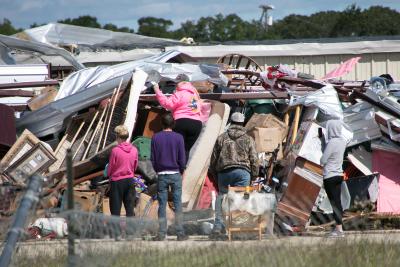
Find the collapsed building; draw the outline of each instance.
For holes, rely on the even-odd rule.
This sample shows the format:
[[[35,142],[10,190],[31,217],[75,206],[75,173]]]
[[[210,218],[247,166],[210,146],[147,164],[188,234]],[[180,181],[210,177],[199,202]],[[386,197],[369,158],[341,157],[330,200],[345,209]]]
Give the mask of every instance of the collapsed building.
[[[204,216],[212,217],[212,196],[217,191],[208,172],[210,158],[216,139],[226,128],[230,112],[239,111],[246,115],[246,128],[255,140],[259,157],[260,176],[258,180],[260,190],[276,196],[275,223],[290,231],[305,231],[320,223],[319,219],[333,212],[322,185],[322,170],[320,164],[323,144],[318,136],[329,119],[339,119],[344,121],[344,136],[348,142],[344,167],[346,179],[343,183],[342,198],[343,207],[355,218],[367,209],[371,216],[396,216],[400,211],[397,200],[399,193],[397,169],[397,157],[399,153],[400,109],[397,92],[400,85],[388,74],[366,80],[345,81],[338,78],[351,72],[360,59],[348,60],[321,80],[286,65],[261,66],[252,58],[236,53],[221,56],[216,63],[198,62],[190,55],[169,48],[167,52],[155,51],[162,46],[177,44],[172,40],[150,40],[135,35],[114,33],[110,36],[102,35],[102,30],[55,24],[49,24],[23,33],[25,41],[12,37],[0,36],[2,66],[0,80],[1,111],[3,129],[0,133],[2,197],[3,201],[0,208],[2,216],[12,215],[30,176],[34,173],[41,173],[47,180],[41,194],[38,217],[49,211],[65,210],[66,166],[67,149],[72,151],[74,178],[74,197],[77,208],[84,211],[110,214],[105,191],[109,180],[102,174],[111,150],[115,144],[112,129],[121,123],[128,127],[131,141],[139,150],[139,164],[137,178],[137,189],[140,193],[137,202],[136,216],[155,219],[157,202],[154,198],[157,176],[150,163],[150,141],[153,134],[161,129],[160,117],[165,111],[157,104],[151,82],[158,82],[164,93],[172,93],[177,82],[184,80],[192,82],[208,105],[209,113],[201,134],[191,151],[183,182],[182,202],[186,212],[202,209],[211,211]],[[127,61],[109,60],[113,65],[99,66],[92,61],[85,61],[56,46],[77,48],[82,53],[108,53],[103,48],[117,47],[133,43],[136,37],[144,44],[155,41],[152,52]],[[72,68],[66,76],[56,74],[60,69],[52,69],[58,59]],[[93,38],[76,39],[77,35],[91,32]],[[41,64],[26,59],[30,58],[41,59]],[[173,216],[169,209],[169,219]],[[83,39],[92,43],[83,43]]]

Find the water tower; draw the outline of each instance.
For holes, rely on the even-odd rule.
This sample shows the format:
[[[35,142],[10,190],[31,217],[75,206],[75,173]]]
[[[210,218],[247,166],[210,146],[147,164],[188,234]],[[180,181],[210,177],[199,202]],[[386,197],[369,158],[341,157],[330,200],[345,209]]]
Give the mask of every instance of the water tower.
[[[267,30],[269,26],[272,26],[272,16],[269,16],[268,13],[269,10],[273,10],[274,8],[274,6],[272,5],[268,5],[269,4],[265,5],[261,5],[258,7],[262,9],[261,19],[260,17],[260,24],[265,28],[263,29]]]

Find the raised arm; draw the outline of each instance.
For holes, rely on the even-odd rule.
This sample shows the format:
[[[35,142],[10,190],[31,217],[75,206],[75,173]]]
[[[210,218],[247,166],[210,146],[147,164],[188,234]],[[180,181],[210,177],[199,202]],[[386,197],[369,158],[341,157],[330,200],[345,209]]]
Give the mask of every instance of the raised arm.
[[[156,97],[161,106],[170,111],[174,110],[179,102],[179,96],[176,95],[178,94],[174,94],[169,97],[165,96],[159,88],[158,84],[154,85],[154,89],[155,91]]]

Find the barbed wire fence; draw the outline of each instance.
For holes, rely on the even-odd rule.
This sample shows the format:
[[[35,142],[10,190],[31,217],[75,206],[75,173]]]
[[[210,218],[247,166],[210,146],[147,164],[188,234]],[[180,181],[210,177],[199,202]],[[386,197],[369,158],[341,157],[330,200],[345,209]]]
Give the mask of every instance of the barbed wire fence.
[[[97,212],[85,212],[76,207],[70,210],[62,210],[57,212],[53,209],[44,210],[36,204],[38,199],[33,196],[28,186],[21,192],[23,196],[17,205],[19,208],[13,216],[1,216],[3,227],[3,254],[8,251],[12,255],[8,259],[2,257],[0,267],[4,267],[8,260],[12,266],[167,266],[348,266],[399,266],[400,260],[397,256],[400,251],[399,240],[400,217],[392,214],[379,214],[372,212],[374,204],[367,201],[356,201],[345,213],[344,220],[345,238],[337,239],[329,239],[325,236],[334,226],[332,214],[320,209],[324,195],[318,194],[317,201],[308,194],[281,194],[277,188],[277,204],[272,225],[265,224],[270,229],[264,229],[261,242],[255,233],[242,233],[233,235],[234,242],[209,240],[208,236],[213,220],[213,210],[209,210],[187,212],[184,217],[186,233],[192,236],[189,241],[177,242],[174,236],[163,242],[155,242],[150,240],[158,231],[157,219],[116,217]],[[19,219],[18,212],[21,208],[25,209],[25,218]],[[170,236],[174,235],[174,229],[172,224],[167,231]],[[26,199],[35,200],[27,210]],[[67,242],[67,238],[73,241],[73,250],[67,248],[72,244]],[[19,224],[11,226],[12,220]],[[14,242],[8,241],[12,234]],[[241,218],[244,223],[250,218]]]

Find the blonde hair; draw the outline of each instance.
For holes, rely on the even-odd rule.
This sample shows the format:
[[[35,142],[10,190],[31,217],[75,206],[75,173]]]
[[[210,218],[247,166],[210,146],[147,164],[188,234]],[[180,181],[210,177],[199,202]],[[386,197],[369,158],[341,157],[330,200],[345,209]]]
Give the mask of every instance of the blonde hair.
[[[129,133],[127,127],[124,125],[117,125],[119,126],[115,127],[114,132],[117,136],[117,138],[119,138],[123,140],[124,140],[128,139],[129,135]]]

